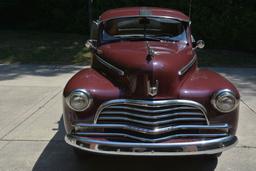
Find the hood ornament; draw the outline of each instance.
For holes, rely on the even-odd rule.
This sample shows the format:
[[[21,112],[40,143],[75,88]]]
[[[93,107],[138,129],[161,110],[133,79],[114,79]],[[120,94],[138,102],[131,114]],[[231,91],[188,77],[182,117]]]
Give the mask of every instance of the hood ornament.
[[[148,52],[147,57],[147,61],[151,61],[156,54],[156,53],[150,46],[148,41],[146,42],[147,50],[147,54]]]
[[[148,95],[152,96],[152,97],[157,95],[158,93],[158,91],[159,83],[157,79],[153,84],[149,79],[147,82],[147,91]]]

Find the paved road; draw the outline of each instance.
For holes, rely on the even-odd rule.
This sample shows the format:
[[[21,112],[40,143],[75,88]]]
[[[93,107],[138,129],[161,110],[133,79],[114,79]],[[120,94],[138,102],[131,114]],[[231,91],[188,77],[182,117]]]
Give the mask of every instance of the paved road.
[[[0,65],[0,164],[0,171],[17,170],[17,171],[24,170],[55,170],[86,170],[90,171],[101,170],[182,170],[216,170],[220,171],[227,170],[239,170],[254,171],[256,168],[256,87],[256,69],[237,69],[213,68],[217,71],[225,76],[238,86],[242,94],[241,113],[238,134],[240,141],[237,147],[223,154],[218,160],[214,159],[208,159],[195,157],[191,158],[166,158],[122,157],[93,157],[82,160],[77,160],[73,154],[72,149],[64,143],[63,139],[64,133],[61,115],[62,114],[61,93],[64,85],[71,76],[81,68],[77,66],[44,66],[22,65]]]

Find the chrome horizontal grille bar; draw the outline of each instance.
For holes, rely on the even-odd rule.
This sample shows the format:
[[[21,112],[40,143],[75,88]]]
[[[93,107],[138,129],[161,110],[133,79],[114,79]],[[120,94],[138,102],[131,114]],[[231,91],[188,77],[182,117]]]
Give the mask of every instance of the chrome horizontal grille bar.
[[[100,113],[106,115],[111,115],[112,117],[112,115],[116,116],[117,115],[128,116],[140,118],[147,119],[161,119],[170,117],[181,116],[194,116],[203,117],[205,116],[201,113],[193,112],[180,112],[170,113],[159,115],[145,115],[140,113],[136,113],[121,111],[107,111]]]
[[[196,108],[190,107],[178,107],[174,108],[160,109],[154,110],[150,109],[146,109],[136,108],[136,106],[131,107],[127,106],[111,106],[106,109],[112,111],[114,110],[115,112],[115,109],[118,109],[131,111],[142,112],[156,114],[164,112],[172,112],[178,110],[192,110]],[[152,108],[152,106],[147,106],[147,108]]]
[[[134,126],[127,125],[121,124],[77,124],[72,127],[74,127],[76,131],[88,131],[88,129],[105,129],[109,128],[123,130],[127,130],[136,132],[141,133],[153,135],[166,133],[179,130],[210,130],[208,131],[220,130],[224,132],[228,132],[229,127],[227,124],[219,125],[183,125],[167,127],[162,128],[148,129],[138,127]]]
[[[131,139],[145,142],[154,143],[162,141],[164,141],[177,138],[218,138],[227,136],[229,134],[224,133],[216,134],[178,134],[174,135],[166,136],[159,138],[154,138],[156,139],[150,138],[144,138],[137,136],[132,135],[123,133],[85,133],[81,132],[83,133],[77,133],[76,135],[80,136],[95,137],[95,136],[98,137],[122,137]]]
[[[126,121],[130,123],[135,123],[147,125],[154,126],[158,126],[164,124],[170,124],[175,123],[181,121],[205,121],[205,118],[189,118],[191,117],[183,118],[167,119],[166,120],[151,122],[153,121],[145,121],[136,119],[132,119],[125,117],[112,117],[106,116],[104,117],[99,117],[98,121]]]
[[[138,114],[145,116],[153,116],[161,117],[162,115],[180,113],[187,113],[196,112],[202,114],[206,119],[208,121],[206,117],[206,110],[202,105],[198,103],[193,101],[183,100],[158,100],[154,101],[146,100],[129,100],[122,99],[118,100],[115,100],[109,101],[100,106],[96,114],[95,121],[96,124],[98,119],[99,115],[110,114],[111,112],[115,112],[113,114],[117,112],[119,112],[127,114],[127,113]]]
[[[181,123],[191,125],[191,122],[202,125],[206,125],[209,124],[206,115],[206,109],[202,105],[198,103],[193,101],[183,100],[131,100],[120,99],[122,100],[115,100],[109,101],[100,106],[99,110],[98,110],[95,118],[94,123],[110,123],[118,121],[121,123],[132,124],[132,123],[148,125],[155,126],[160,126],[158,127],[165,126],[162,124],[182,124],[179,122],[183,121],[187,123]]]

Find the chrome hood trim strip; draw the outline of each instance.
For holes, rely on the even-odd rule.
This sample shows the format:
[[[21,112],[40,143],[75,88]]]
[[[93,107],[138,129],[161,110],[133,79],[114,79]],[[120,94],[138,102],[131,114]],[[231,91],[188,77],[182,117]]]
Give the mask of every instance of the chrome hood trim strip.
[[[118,73],[118,75],[123,76],[125,75],[125,72],[122,70],[109,63],[100,57],[101,56],[96,55],[96,58],[97,60],[108,68]]]
[[[180,70],[179,69],[178,75],[181,76],[185,74],[195,63],[197,60],[197,56],[195,55],[190,62],[186,65]]]

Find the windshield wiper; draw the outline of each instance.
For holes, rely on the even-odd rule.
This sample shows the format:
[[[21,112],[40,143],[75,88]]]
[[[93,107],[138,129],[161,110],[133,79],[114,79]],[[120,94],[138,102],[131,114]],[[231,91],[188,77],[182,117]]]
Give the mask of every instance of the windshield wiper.
[[[163,34],[165,33],[156,35],[152,36],[155,38],[161,39],[165,41],[176,42],[180,42],[180,40],[171,39],[171,36],[168,34]]]

